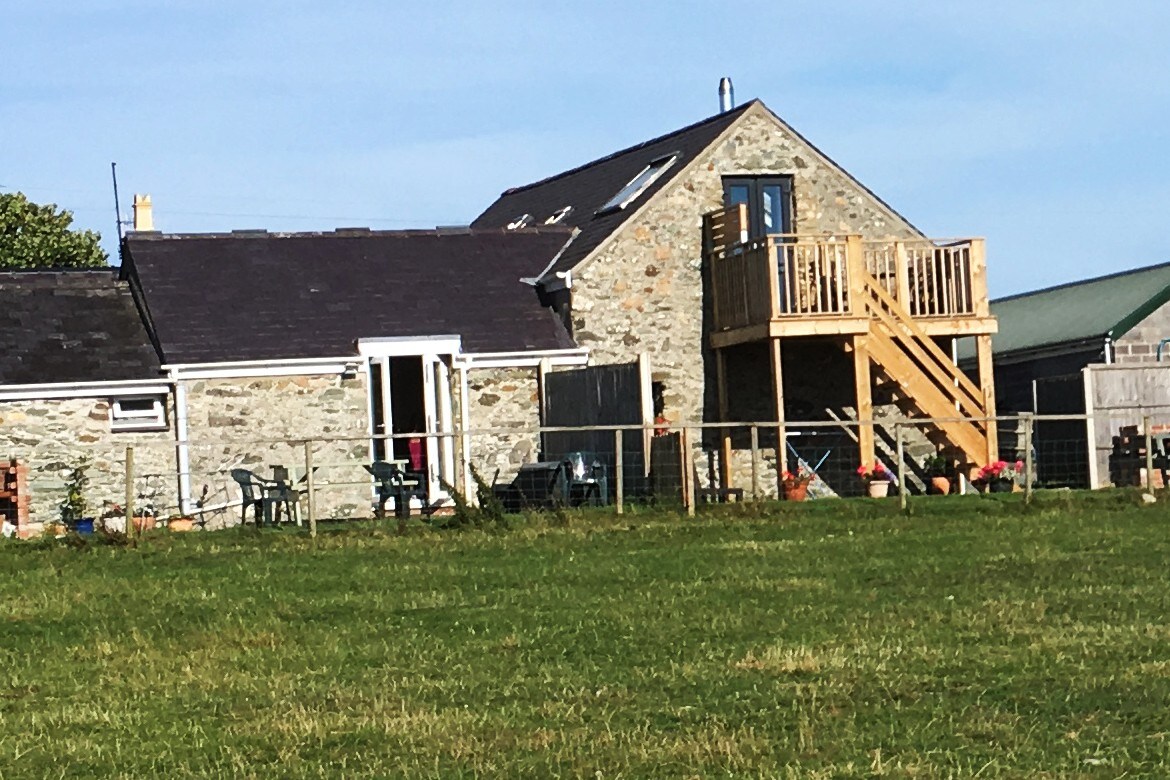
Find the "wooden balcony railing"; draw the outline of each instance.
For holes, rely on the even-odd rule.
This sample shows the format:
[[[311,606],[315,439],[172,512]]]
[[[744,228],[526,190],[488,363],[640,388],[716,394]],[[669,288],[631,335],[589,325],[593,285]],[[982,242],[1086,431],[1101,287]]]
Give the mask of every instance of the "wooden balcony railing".
[[[860,298],[866,272],[915,319],[960,319],[989,316],[982,238],[941,242],[929,239],[865,240],[855,235],[773,235],[745,241],[741,226],[746,223],[743,207],[732,207],[706,216],[707,247],[716,331],[762,324],[776,319],[865,317],[866,313],[853,303]]]

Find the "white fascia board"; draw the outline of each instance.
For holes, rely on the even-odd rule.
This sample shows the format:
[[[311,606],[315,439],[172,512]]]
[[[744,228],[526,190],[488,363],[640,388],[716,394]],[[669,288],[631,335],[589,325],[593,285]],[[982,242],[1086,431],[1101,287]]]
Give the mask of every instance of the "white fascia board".
[[[356,355],[337,357],[271,360],[225,362],[197,364],[178,364],[166,365],[162,367],[174,379],[200,379],[319,375],[340,374],[356,368],[360,361]]]
[[[471,353],[458,356],[454,366],[468,369],[487,368],[536,367],[545,362],[551,366],[584,366],[588,364],[589,353],[587,348],[578,348],[574,349],[487,353]]]
[[[104,398],[169,394],[172,388],[171,383],[163,378],[158,380],[125,380],[106,382],[60,383],[42,384],[12,385],[0,387],[0,401],[47,400],[55,400],[77,398]]]
[[[447,355],[459,355],[461,351],[461,335],[435,335],[422,337],[381,337],[359,338],[356,343],[358,354],[363,357],[385,357],[414,356],[426,354]]]

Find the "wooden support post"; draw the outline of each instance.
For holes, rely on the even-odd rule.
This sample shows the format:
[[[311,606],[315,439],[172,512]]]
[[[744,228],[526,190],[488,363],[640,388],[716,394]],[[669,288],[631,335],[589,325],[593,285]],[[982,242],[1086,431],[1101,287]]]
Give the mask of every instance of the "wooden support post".
[[[1033,432],[1034,421],[1031,414],[1025,414],[1021,419],[1024,425],[1024,483],[1025,503],[1030,504],[1032,500],[1032,475],[1034,467],[1034,460],[1032,452]]]
[[[753,425],[750,429],[751,461],[751,495],[753,501],[759,501],[759,431],[757,426]]]
[[[1150,415],[1146,415],[1143,419],[1143,424],[1145,455],[1145,470],[1146,474],[1145,487],[1147,491],[1152,493],[1155,488],[1153,469],[1154,460],[1153,455],[1153,442]]]
[[[898,303],[908,312],[912,312],[909,278],[909,264],[905,244],[901,240],[894,243],[895,251],[896,293]]]
[[[717,384],[719,422],[727,422],[729,418],[729,402],[727,384],[725,349],[715,349]],[[732,452],[731,439],[731,432],[729,428],[720,428],[720,471],[721,487],[725,490],[732,487],[732,479],[731,456]]]
[[[621,515],[624,511],[624,465],[623,442],[623,430],[619,428],[615,432],[615,460],[614,464],[615,478],[615,502],[616,514]]]
[[[980,318],[990,316],[990,310],[986,274],[985,239],[977,238],[970,241],[970,265],[972,301],[975,315]]]
[[[853,335],[852,340],[852,349],[854,360],[856,407],[858,422],[858,440],[860,465],[872,468],[875,457],[875,438],[873,420],[872,387],[871,367],[867,341],[868,337],[864,335]]]
[[[315,503],[315,487],[313,457],[311,442],[307,441],[304,444],[304,463],[306,479],[306,494],[308,520],[311,538],[317,538],[317,529]]]
[[[907,510],[908,504],[908,497],[906,487],[905,469],[904,448],[904,426],[899,422],[895,427],[896,447],[896,467],[897,485],[899,496],[900,507],[903,512]]]
[[[695,505],[696,499],[694,481],[694,461],[691,449],[690,429],[684,426],[681,431],[680,441],[681,445],[681,480],[684,506],[688,516],[694,517],[696,509]]]
[[[987,444],[986,463],[998,461],[998,435],[996,419],[996,403],[994,385],[992,345],[990,334],[979,334],[976,339],[979,384],[982,392],[984,403],[984,413],[987,418],[986,429],[986,438]]]
[[[864,254],[864,247],[860,235],[848,235],[846,239],[846,252],[847,286],[849,293],[849,298],[847,310],[857,316],[864,316],[867,309],[865,299],[865,279],[868,274]]]
[[[125,512],[125,532],[128,537],[133,531],[133,518],[135,494],[134,485],[134,446],[127,446],[125,452],[125,502],[124,506]]]
[[[781,339],[773,336],[770,340],[771,356],[771,365],[775,408],[777,424],[777,442],[776,457],[777,483],[780,483],[787,468],[784,397],[782,367]]]

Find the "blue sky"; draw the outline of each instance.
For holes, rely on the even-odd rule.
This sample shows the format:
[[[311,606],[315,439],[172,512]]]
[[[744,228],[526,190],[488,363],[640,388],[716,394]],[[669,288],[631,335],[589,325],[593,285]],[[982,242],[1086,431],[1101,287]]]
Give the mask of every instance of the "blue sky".
[[[990,290],[1000,295],[1169,260],[1170,149],[1170,3],[1153,0],[999,2],[790,0],[784,3],[634,2],[547,3],[430,3],[159,0],[5,0],[0,31],[0,186],[74,211],[78,225],[100,230],[110,251],[116,244],[109,163],[117,160],[124,212],[134,191],[152,193],[158,228],[173,232],[256,228],[304,230],[363,225],[380,229],[467,223],[506,188],[546,176],[715,113],[718,77],[732,76],[739,102],[757,96],[930,236],[987,236]]]

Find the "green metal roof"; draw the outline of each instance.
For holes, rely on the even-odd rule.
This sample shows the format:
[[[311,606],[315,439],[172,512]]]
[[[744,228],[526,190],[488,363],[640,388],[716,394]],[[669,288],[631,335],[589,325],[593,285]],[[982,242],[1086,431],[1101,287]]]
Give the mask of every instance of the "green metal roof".
[[[1170,262],[994,300],[990,305],[991,313],[998,318],[998,333],[993,336],[993,351],[998,354],[1041,348],[1050,345],[1110,336],[1116,340],[1170,299]]]

